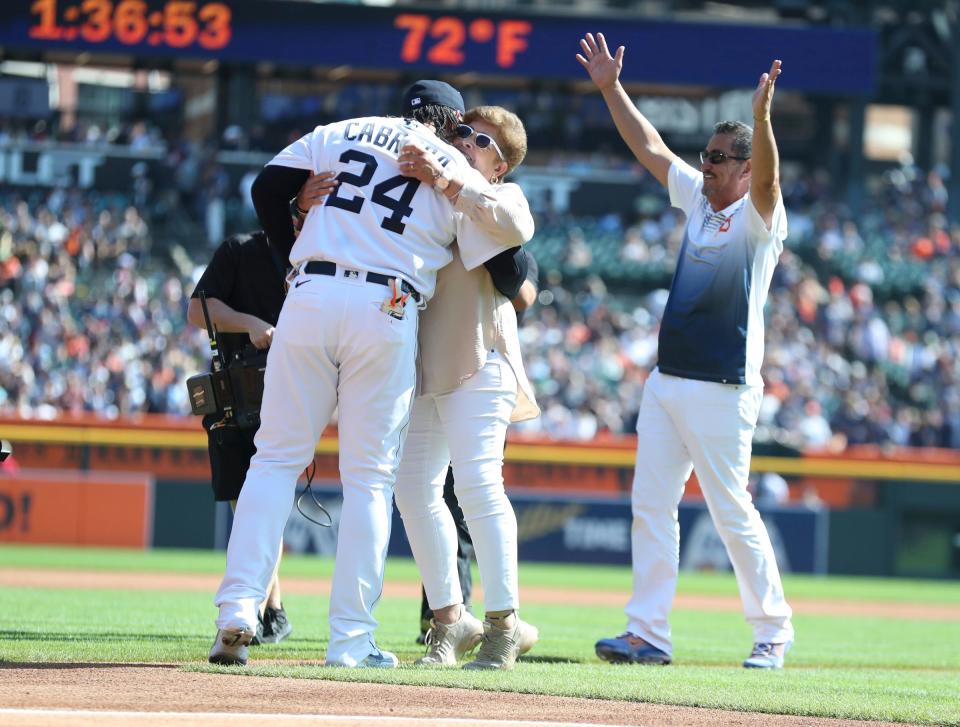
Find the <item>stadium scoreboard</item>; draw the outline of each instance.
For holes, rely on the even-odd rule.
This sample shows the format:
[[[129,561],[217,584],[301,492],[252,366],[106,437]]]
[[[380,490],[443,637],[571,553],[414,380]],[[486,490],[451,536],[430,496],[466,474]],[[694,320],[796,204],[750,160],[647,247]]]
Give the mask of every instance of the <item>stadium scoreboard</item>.
[[[272,62],[291,65],[392,70],[439,75],[465,72],[533,78],[581,80],[586,77],[574,58],[584,32],[605,32],[612,45],[626,45],[631,58],[623,77],[626,82],[733,88],[752,85],[774,57],[784,59],[784,88],[836,94],[870,95],[876,83],[876,33],[871,30],[677,22],[630,17],[487,13],[269,0],[6,0],[0,4],[0,45],[5,51],[41,53],[58,50],[129,55],[144,59],[190,57],[238,63]]]

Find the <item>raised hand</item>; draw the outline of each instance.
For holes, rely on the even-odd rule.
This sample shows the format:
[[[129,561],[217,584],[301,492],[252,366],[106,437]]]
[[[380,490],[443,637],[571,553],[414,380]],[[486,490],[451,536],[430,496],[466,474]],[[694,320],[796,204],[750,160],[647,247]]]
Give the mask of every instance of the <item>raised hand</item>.
[[[598,32],[595,40],[593,34],[588,33],[579,41],[584,54],[577,54],[576,59],[588,72],[595,85],[602,91],[613,86],[618,80],[622,68],[625,46],[618,47],[615,55],[611,57],[604,35]]]
[[[753,95],[752,102],[754,120],[761,121],[769,120],[772,100],[775,88],[775,83],[781,72],[781,68],[782,64],[781,60],[774,60],[770,68],[769,72],[763,73],[759,80],[758,85]]]

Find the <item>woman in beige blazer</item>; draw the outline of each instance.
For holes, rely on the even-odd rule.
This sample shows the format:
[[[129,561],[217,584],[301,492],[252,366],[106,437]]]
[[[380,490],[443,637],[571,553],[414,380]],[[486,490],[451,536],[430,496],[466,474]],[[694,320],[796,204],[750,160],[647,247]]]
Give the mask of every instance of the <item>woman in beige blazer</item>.
[[[509,295],[497,290],[491,265],[467,271],[455,249],[453,262],[438,273],[436,292],[420,319],[420,384],[396,481],[395,496],[434,616],[427,640],[429,652],[417,663],[451,665],[480,641],[476,659],[464,667],[478,669],[511,669],[517,656],[531,648],[538,638],[537,630],[518,618],[517,527],[513,509],[505,493],[502,474],[504,445],[508,424],[540,414],[520,356],[516,314]],[[520,118],[502,107],[484,106],[468,111],[452,143],[466,156],[472,168],[465,173],[445,171],[427,151],[405,147],[401,151],[401,170],[440,190],[458,210],[497,241],[533,237],[533,219],[520,186],[501,180],[524,159],[527,138]],[[456,563],[457,541],[453,520],[442,494],[448,461],[452,463],[456,493],[472,537],[484,590],[486,618],[484,625],[463,608]]]

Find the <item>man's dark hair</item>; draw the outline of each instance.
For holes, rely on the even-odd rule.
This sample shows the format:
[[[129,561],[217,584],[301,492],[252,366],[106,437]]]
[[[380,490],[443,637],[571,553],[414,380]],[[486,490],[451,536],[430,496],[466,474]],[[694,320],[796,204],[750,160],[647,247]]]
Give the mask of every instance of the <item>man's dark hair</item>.
[[[436,130],[437,136],[449,143],[454,138],[457,127],[460,123],[462,118],[459,112],[451,107],[434,104],[427,104],[409,111],[408,116],[421,123],[432,125]]]
[[[740,121],[721,121],[714,126],[714,134],[721,135],[728,135],[732,137],[732,151],[735,156],[750,158],[752,154],[752,141],[753,133],[752,128]]]

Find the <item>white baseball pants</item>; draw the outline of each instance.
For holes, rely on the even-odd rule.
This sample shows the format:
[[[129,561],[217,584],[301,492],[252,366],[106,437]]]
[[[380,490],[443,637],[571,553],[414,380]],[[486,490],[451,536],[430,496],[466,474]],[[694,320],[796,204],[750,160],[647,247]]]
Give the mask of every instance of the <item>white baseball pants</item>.
[[[679,562],[678,506],[691,471],[695,470],[711,516],[728,553],[735,572],[747,622],[752,626],[756,642],[780,643],[793,639],[792,612],[786,601],[770,538],[747,490],[753,436],[763,392],[762,387],[727,385],[669,376],[654,370],[645,385],[637,426],[638,448],[632,495],[632,546],[633,594],[625,609],[628,620],[627,629],[667,653],[672,654],[671,633],[668,619],[675,593]]]
[[[337,276],[299,275],[286,298],[268,356],[260,428],[254,440],[257,448],[239,498],[228,548],[226,574],[214,601],[220,608],[218,627],[256,626],[258,604],[264,599],[300,473],[312,460],[316,444],[339,401],[339,443],[343,501],[329,611],[330,631],[327,659],[352,667],[373,652],[376,621],[372,612],[381,595],[384,566],[391,526],[393,486],[414,391],[418,310],[409,303],[404,320],[395,319],[380,310],[389,288],[366,282],[364,273],[352,280],[344,277],[338,267]]]
[[[517,565],[517,525],[514,511],[505,493],[502,474],[505,437],[516,399],[517,380],[509,364],[495,352],[489,353],[485,366],[451,393],[416,397],[396,486],[396,499],[430,606],[435,609],[463,602],[456,563],[457,537],[453,520],[442,496],[448,464],[452,463],[456,493],[472,538],[484,590],[484,601],[487,612],[519,608]]]

